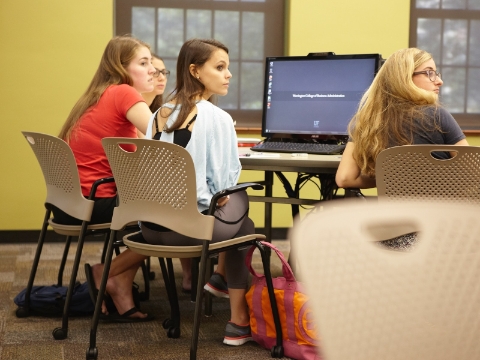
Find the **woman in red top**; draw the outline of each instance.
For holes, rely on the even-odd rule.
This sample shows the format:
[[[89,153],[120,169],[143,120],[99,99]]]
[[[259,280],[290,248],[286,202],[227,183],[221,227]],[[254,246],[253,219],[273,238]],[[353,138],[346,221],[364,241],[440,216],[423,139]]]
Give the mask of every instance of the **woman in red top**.
[[[156,70],[152,63],[152,57],[149,46],[145,43],[130,36],[119,36],[110,40],[105,49],[98,68],[88,88],[72,109],[59,135],[63,139],[71,146],[77,163],[83,195],[88,197],[93,181],[113,175],[101,143],[104,137],[137,137],[137,132],[144,135],[152,113],[141,94],[154,91],[154,77]],[[107,284],[107,291],[113,298],[119,314],[125,314],[125,309],[134,309],[131,284],[138,268],[137,264],[116,277],[112,277]],[[98,187],[92,216],[91,223],[110,223],[116,203],[116,188],[114,183],[107,183]],[[57,208],[52,208],[55,222],[67,224],[81,224],[80,220],[74,218]],[[131,318],[147,319],[147,315],[137,311],[128,313]],[[114,299],[121,299],[120,303]]]
[[[122,36],[111,39],[105,50],[98,68],[88,88],[72,109],[59,135],[63,139],[69,144],[73,152],[77,163],[83,195],[88,196],[93,182],[101,178],[113,176],[100,140],[107,137],[137,137],[137,128],[141,133],[145,133],[151,113],[141,94],[152,91],[154,86],[153,77],[156,71],[153,65],[150,50],[147,44],[130,36]],[[110,222],[115,204],[116,190],[114,183],[109,183],[100,186],[97,190],[91,224]],[[56,222],[70,224],[80,224],[80,221],[54,208],[53,212]]]

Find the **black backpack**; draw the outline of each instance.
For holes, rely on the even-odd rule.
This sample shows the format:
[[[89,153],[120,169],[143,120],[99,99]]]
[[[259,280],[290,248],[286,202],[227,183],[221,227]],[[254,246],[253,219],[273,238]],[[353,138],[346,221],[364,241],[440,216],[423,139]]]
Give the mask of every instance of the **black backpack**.
[[[62,316],[68,287],[66,286],[61,286],[54,285],[50,286],[33,286],[30,297],[30,311],[31,315],[44,316]],[[95,305],[91,300],[88,289],[88,285],[86,282],[82,284],[77,281],[74,288],[72,298],[70,305],[69,316],[87,316],[93,314]],[[23,289],[14,299],[15,304],[20,307],[25,307],[25,297],[26,289]]]

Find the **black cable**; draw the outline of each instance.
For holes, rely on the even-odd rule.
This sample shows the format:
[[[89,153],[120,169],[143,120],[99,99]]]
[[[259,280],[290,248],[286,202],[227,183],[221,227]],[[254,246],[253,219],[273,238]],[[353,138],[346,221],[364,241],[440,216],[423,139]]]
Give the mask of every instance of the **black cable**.
[[[297,198],[296,194],[293,189],[291,185],[282,172],[278,171],[275,172],[276,175],[282,183],[286,192],[287,196],[290,198]],[[299,206],[295,204],[291,204],[292,214],[292,218],[295,218],[296,214],[297,216],[299,212]]]
[[[330,174],[317,174],[299,173],[298,172],[294,190],[290,183],[282,172],[276,171],[276,175],[282,183],[286,193],[289,198],[300,199],[300,191],[306,183],[310,181],[316,185],[320,193],[320,197],[319,201],[332,199],[336,194],[338,188],[335,181],[334,175]],[[298,215],[300,206],[296,204],[291,204],[293,218]],[[311,178],[318,178],[320,184],[318,184]],[[306,207],[302,206],[300,207],[304,208]]]

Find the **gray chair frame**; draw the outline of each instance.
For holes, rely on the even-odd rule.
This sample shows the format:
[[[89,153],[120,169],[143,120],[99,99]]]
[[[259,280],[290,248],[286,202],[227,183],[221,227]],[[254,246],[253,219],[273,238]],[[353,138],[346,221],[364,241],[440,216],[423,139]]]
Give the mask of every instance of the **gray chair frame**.
[[[61,287],[63,274],[72,237],[78,237],[78,243],[64,307],[62,319],[62,326],[53,330],[54,339],[65,339],[68,334],[68,318],[70,305],[84,243],[85,236],[96,233],[104,233],[108,238],[110,223],[96,224],[89,224],[94,204],[93,199],[98,186],[113,181],[113,178],[105,178],[97,180],[93,185],[88,200],[83,196],[76,163],[72,150],[66,142],[59,138],[51,135],[34,132],[23,131],[22,133],[32,149],[41,168],[45,181],[47,193],[45,201],[46,210],[40,233],[36,251],[29,278],[25,298],[26,305],[17,309],[16,313],[17,317],[25,317],[31,315],[30,302],[30,296],[48,228],[49,225],[56,233],[66,236],[66,241],[58,275],[57,285]],[[55,223],[51,216],[51,205],[56,206],[68,214],[82,221],[82,225],[66,225]]]
[[[164,328],[168,328],[167,335],[174,338],[180,336],[180,315],[171,258],[200,258],[200,266],[196,289],[202,289],[206,279],[207,263],[210,257],[229,249],[255,245],[260,250],[273,312],[276,317],[277,343],[272,350],[272,357],[283,357],[282,335],[269,267],[269,256],[261,242],[266,236],[259,234],[252,234],[211,244],[214,222],[214,212],[219,198],[248,188],[263,189],[261,185],[254,183],[241,184],[218,192],[212,198],[208,214],[204,215],[198,211],[197,204],[195,167],[188,151],[177,145],[160,141],[145,139],[105,138],[102,142],[116,182],[119,199],[119,205],[115,208],[111,226],[111,238],[128,223],[134,221],[145,221],[164,226],[183,235],[203,241],[203,245],[189,246],[164,246],[147,244],[137,240],[139,234],[124,236],[124,242],[131,250],[147,256],[159,257],[171,307],[171,318],[163,322]],[[90,346],[87,352],[87,359],[97,359],[96,335],[100,313],[111,261],[112,245],[110,240],[107,250],[103,275],[90,332]],[[203,291],[199,291],[196,296],[194,321],[190,351],[190,359],[196,359]],[[167,258],[168,271],[163,263],[163,258]],[[134,147],[128,150],[126,146]]]

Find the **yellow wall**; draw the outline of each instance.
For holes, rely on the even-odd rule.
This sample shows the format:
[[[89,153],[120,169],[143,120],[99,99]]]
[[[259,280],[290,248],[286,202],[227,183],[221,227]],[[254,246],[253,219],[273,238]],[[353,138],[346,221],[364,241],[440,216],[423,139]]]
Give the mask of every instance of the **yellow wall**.
[[[305,55],[310,52],[332,51],[338,54],[367,53],[381,53],[384,58],[400,48],[408,47],[410,0],[366,0],[362,1],[348,0],[290,0],[289,15],[289,28],[287,36],[289,40],[288,55]]]
[[[0,202],[0,230],[15,229],[36,229],[40,227],[44,212],[45,188],[40,169],[32,152],[19,131],[26,130],[57,134],[71,108],[89,83],[98,64],[104,48],[113,33],[113,0],[83,0],[79,1],[49,0],[24,1],[12,0],[0,0],[0,47],[2,51],[0,58],[0,117],[2,125],[0,136],[0,167],[1,171]]]
[[[38,229],[43,215],[44,185],[38,163],[19,131],[26,130],[57,134],[69,111],[88,84],[97,66],[104,47],[113,34],[113,0],[86,0],[76,1],[54,0],[39,0],[26,2],[17,0],[0,0],[0,47],[2,51],[0,58],[0,117],[2,124],[2,131],[0,135],[0,167],[1,171],[0,202],[0,230],[23,229]],[[380,52],[385,58],[397,49],[408,46],[409,0],[382,0],[349,1],[343,0],[288,0],[287,55],[299,55],[320,51],[333,51],[339,54]],[[285,227],[291,225],[290,207],[285,205],[274,205],[274,227]],[[253,204],[252,216],[257,226],[263,226],[261,204]],[[261,174],[246,171],[241,180],[258,180]],[[313,187],[306,191],[315,197],[318,193]],[[282,186],[277,186],[274,193],[282,194]]]

